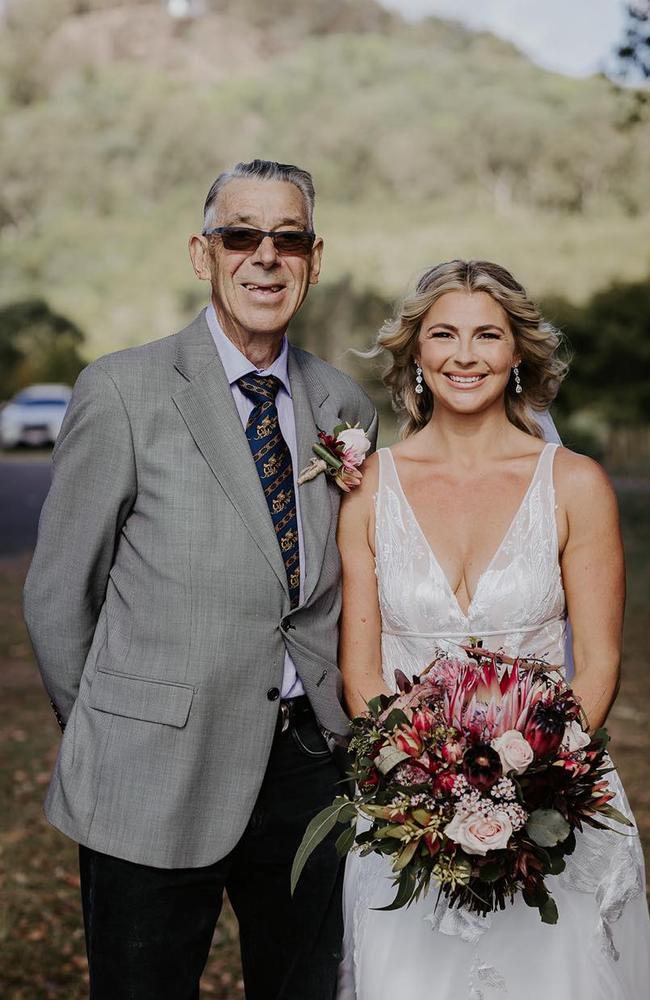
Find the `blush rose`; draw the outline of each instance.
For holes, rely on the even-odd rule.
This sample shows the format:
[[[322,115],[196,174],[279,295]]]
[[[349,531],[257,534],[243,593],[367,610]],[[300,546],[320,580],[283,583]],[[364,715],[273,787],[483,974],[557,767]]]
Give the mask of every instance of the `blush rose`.
[[[508,730],[490,742],[493,749],[497,751],[501,760],[504,774],[514,770],[517,775],[524,773],[534,759],[534,751],[521,732],[517,730]]]
[[[337,436],[337,442],[342,443],[345,448],[341,457],[345,465],[349,469],[356,469],[361,465],[371,444],[362,428],[352,427],[341,431]]]
[[[467,854],[480,855],[484,856],[490,850],[496,850],[506,848],[513,831],[511,821],[505,812],[496,811],[491,815],[487,817],[478,812],[465,815],[457,813],[444,829],[444,833],[461,847]]]

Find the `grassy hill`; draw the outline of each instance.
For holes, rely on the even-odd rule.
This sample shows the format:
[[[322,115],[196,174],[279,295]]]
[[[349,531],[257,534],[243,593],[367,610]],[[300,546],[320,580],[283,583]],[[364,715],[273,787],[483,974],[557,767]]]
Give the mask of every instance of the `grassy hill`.
[[[296,162],[313,171],[318,194],[317,223],[327,242],[323,282],[338,282],[350,274],[354,288],[396,297],[426,264],[454,256],[486,256],[511,266],[536,295],[561,295],[578,303],[613,278],[640,278],[650,268],[650,188],[647,184],[650,138],[647,121],[634,121],[631,96],[602,78],[574,80],[536,68],[511,45],[433,18],[412,26],[370,0],[306,4],[293,0],[211,0],[202,19],[174,22],[160,4],[110,3],[99,0],[14,0],[0,43],[0,304],[38,294],[87,332],[87,356],[157,337],[177,328],[205,298],[206,288],[194,281],[184,249],[188,234],[200,227],[202,198],[218,171],[238,160],[261,156]],[[372,332],[361,323],[353,335],[358,341]]]

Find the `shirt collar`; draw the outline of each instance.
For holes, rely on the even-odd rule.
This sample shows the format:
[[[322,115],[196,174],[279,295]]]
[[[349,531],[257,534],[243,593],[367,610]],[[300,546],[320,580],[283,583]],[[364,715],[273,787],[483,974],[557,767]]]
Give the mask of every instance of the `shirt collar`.
[[[286,392],[291,396],[291,391],[288,373],[288,342],[286,336],[283,337],[280,352],[271,366],[263,370],[256,369],[249,359],[230,341],[221,328],[213,305],[211,302],[206,309],[205,317],[226,375],[231,386],[241,377],[254,372],[268,376],[272,375],[278,378]]]

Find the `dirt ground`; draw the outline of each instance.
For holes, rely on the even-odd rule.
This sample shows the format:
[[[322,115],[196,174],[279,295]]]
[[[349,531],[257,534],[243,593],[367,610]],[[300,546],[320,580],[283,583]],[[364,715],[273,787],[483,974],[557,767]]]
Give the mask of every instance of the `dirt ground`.
[[[0,996],[9,1000],[83,1000],[87,995],[87,975],[81,921],[75,845],[46,824],[40,807],[57,750],[59,734],[37,674],[20,611],[20,590],[29,561],[24,557],[0,559],[0,688],[2,711],[0,718],[0,813],[2,825],[0,829]],[[629,597],[626,622],[623,679],[620,694],[609,721],[613,753],[635,812],[648,857],[650,845],[650,787],[648,777],[650,686],[648,643],[646,635],[648,595],[650,591],[650,495],[648,484],[638,481],[632,484],[618,483],[628,564]],[[239,965],[237,928],[227,904],[216,932],[210,957],[202,982],[202,996],[228,1000],[244,997]]]

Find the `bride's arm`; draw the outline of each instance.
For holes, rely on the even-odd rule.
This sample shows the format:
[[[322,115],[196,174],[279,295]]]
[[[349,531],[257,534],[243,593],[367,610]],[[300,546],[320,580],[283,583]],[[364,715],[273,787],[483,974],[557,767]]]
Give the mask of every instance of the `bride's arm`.
[[[569,617],[573,631],[574,677],[571,685],[580,699],[592,732],[603,724],[617,694],[619,682],[625,588],[624,560],[616,498],[607,477],[598,464],[587,458],[562,449],[557,455],[556,474],[558,506],[565,516],[563,528],[566,540],[561,557],[561,567]]]
[[[344,693],[348,710],[351,715],[365,714],[367,701],[381,692],[389,693],[382,679],[381,664],[381,624],[373,548],[374,522],[373,498],[378,484],[378,458],[374,454],[364,463],[362,484],[342,499],[340,511],[337,538],[342,564],[342,609],[340,622],[339,663],[342,672]]]

